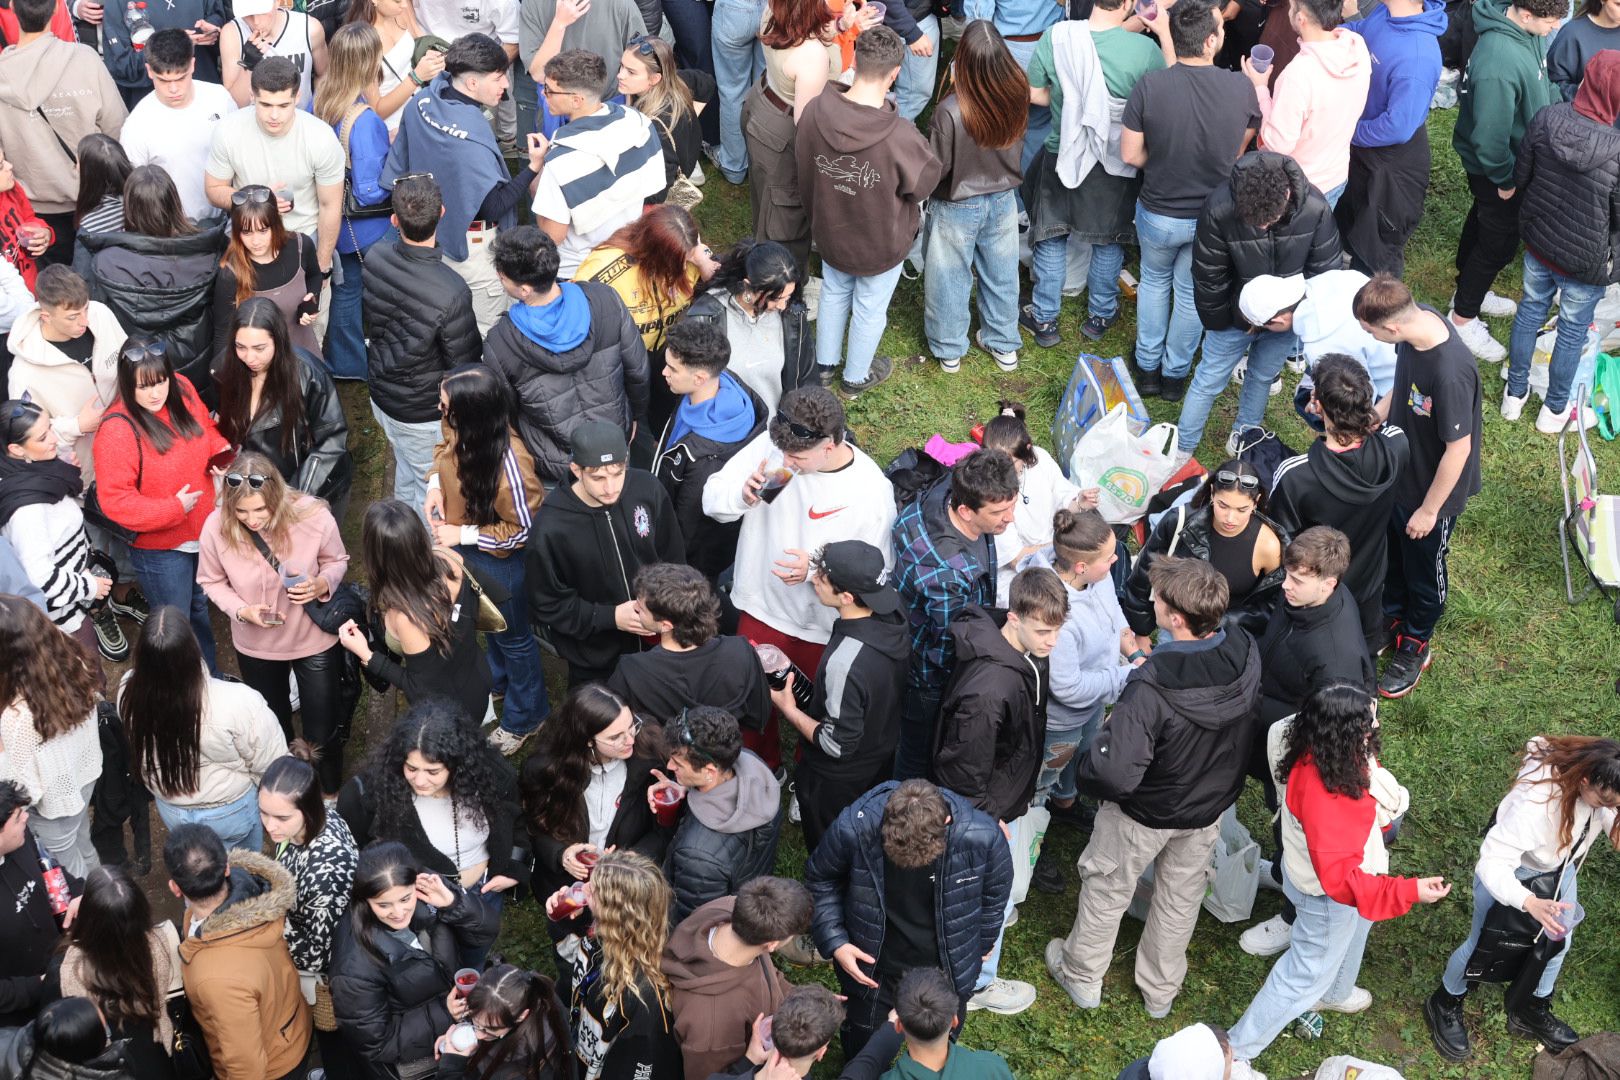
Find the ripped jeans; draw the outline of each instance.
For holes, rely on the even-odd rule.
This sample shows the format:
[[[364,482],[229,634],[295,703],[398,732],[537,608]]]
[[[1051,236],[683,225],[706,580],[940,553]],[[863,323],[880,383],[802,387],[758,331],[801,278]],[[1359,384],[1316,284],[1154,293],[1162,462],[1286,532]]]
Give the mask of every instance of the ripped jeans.
[[[1037,785],[1033,805],[1045,805],[1051,798],[1068,804],[1077,797],[1077,769],[1079,760],[1094,738],[1104,716],[1104,705],[1099,701],[1079,727],[1052,728],[1049,722],[1045,737],[1042,763],[1037,779]]]

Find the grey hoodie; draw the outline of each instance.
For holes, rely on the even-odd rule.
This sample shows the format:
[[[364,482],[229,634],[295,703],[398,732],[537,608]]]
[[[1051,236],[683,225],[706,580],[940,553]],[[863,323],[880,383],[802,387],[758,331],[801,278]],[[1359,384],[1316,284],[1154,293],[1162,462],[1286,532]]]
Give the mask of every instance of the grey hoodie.
[[[27,45],[11,46],[0,53],[0,141],[37,213],[67,213],[75,208],[79,178],[76,156],[77,143],[87,135],[99,132],[118,138],[127,114],[120,92],[97,53],[87,46],[65,42],[48,33]]]
[[[692,812],[699,822],[716,832],[732,834],[744,832],[765,825],[774,819],[780,807],[780,784],[767,765],[751,751],[744,750],[736,762],[733,779],[720,784],[707,792],[691,791],[687,799]]]
[[[1119,649],[1120,633],[1128,627],[1110,576],[1083,589],[1077,589],[1064,582],[1069,601],[1069,612],[1057,644],[1049,659],[1050,696],[1047,713],[1047,730],[1073,730],[1082,727],[1100,706],[1115,702],[1134,668],[1126,662]],[[1053,547],[1029,555],[1018,568],[1041,567],[1056,570]]]

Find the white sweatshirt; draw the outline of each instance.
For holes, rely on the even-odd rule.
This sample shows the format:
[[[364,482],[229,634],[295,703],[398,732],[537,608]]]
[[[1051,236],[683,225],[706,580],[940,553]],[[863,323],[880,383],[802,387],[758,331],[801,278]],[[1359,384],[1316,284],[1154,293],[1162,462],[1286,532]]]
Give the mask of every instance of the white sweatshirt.
[[[1058,463],[1043,448],[1035,447],[1036,464],[1021,469],[1019,499],[1014,503],[1014,524],[995,537],[997,568],[997,598],[1001,604],[1007,603],[1011,583],[1025,548],[1048,546],[1053,539],[1053,519],[1056,511],[1073,503],[1081,489],[1064,476]]]
[[[1536,782],[1548,778],[1549,768],[1533,763],[1521,769],[1517,781],[1498,806],[1496,821],[1483,839],[1475,872],[1496,901],[1519,910],[1532,894],[1514,874],[1522,867],[1539,873],[1557,869],[1571,852],[1559,843],[1560,806],[1555,784]],[[1593,843],[1611,833],[1616,823],[1616,809],[1595,809],[1578,798],[1575,803],[1570,844],[1576,843],[1585,829],[1586,835],[1572,861],[1580,860]],[[1540,740],[1531,740],[1526,749],[1538,747]]]

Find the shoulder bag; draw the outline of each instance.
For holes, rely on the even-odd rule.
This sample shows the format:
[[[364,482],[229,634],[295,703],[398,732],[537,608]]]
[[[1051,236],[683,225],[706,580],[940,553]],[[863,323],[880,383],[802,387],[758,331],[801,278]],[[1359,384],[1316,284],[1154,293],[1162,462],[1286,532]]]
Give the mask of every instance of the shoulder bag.
[[[665,198],[666,202],[690,211],[704,200],[704,192],[685,173],[677,163],[676,177],[668,187]],[[664,132],[669,141],[672,152],[676,149],[676,142],[669,125],[662,119],[655,116],[653,120]]]
[[[337,586],[326,600],[312,600],[303,605],[308,616],[325,633],[336,634],[341,626],[351,619],[360,625],[364,625],[368,598],[363,589],[345,580]],[[249,535],[254,545],[269,565],[280,575],[281,570],[279,562],[262,537],[249,529]]]
[[[359,116],[368,106],[363,101],[351,106],[340,127],[339,136],[345,156],[346,166],[344,181],[343,204],[342,212],[345,219],[368,219],[392,215],[392,200],[391,193],[377,204],[360,204],[354,195],[350,141],[353,127]]]
[[[137,537],[137,532],[111,519],[100,506],[96,482],[92,480],[83,497],[82,513],[88,523],[116,537],[128,545],[132,545]],[[137,453],[137,465],[136,488],[140,485],[144,470],[144,452],[139,432],[136,428],[133,420],[122,414],[113,414],[104,418],[103,423],[116,419],[122,420],[130,425],[135,438]]]
[[[1514,983],[1537,949],[1544,953],[1543,963],[1565,947],[1564,941],[1548,938],[1541,924],[1527,912],[1494,901],[1488,912],[1475,948],[1465,965],[1464,978],[1470,982]],[[1560,894],[1560,884],[1574,854],[1584,843],[1591,826],[1591,817],[1565,859],[1556,870],[1544,872],[1521,882],[1536,898],[1557,900]]]

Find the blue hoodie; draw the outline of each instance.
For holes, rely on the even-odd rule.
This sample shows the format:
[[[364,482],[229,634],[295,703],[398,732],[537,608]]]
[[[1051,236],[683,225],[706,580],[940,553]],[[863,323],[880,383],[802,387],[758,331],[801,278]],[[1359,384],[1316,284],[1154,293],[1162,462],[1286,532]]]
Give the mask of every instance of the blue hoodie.
[[[671,446],[690,431],[717,443],[734,443],[746,439],[754,427],[756,419],[753,401],[731,373],[721,371],[715,396],[702,403],[694,404],[683,398],[676,409],[668,442]]]
[[[1439,39],[1448,27],[1444,0],[1425,0],[1422,13],[1394,19],[1384,4],[1350,27],[1363,37],[1373,58],[1372,77],[1366,104],[1352,140],[1353,146],[1376,147],[1406,144],[1423,126],[1442,70]]]
[[[560,296],[548,305],[533,305],[517,302],[510,306],[509,315],[514,326],[530,341],[553,353],[562,353],[576,348],[588,336],[590,329],[590,311],[589,302],[580,286],[571,281],[560,284]]]

